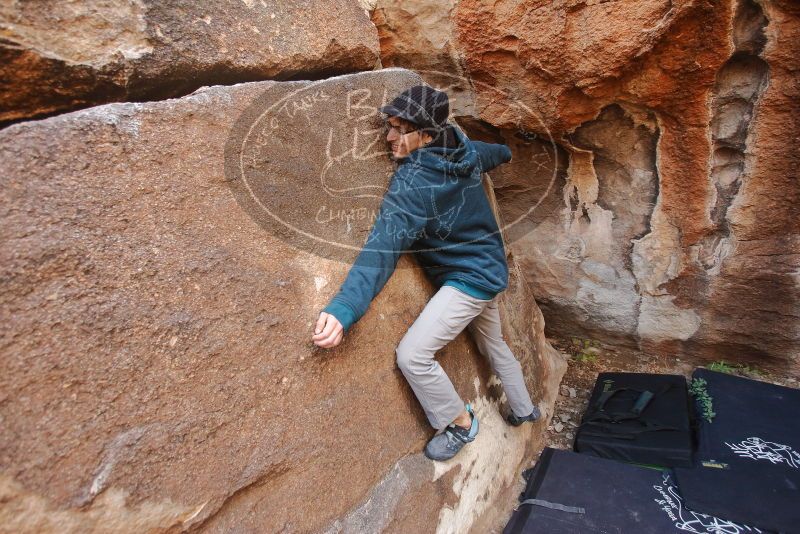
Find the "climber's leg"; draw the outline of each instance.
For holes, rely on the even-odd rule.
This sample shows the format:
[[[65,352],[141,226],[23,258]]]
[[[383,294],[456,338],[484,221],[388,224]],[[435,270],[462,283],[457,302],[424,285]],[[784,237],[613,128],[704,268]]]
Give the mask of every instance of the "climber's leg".
[[[524,417],[532,413],[535,408],[526,386],[520,364],[504,340],[502,335],[498,304],[499,295],[487,304],[483,310],[469,325],[469,329],[481,353],[489,359],[492,369],[501,381],[510,407],[514,414],[520,417]]]
[[[465,413],[465,406],[449,378],[434,357],[436,352],[457,336],[475,316],[481,312],[488,301],[474,298],[450,286],[442,286],[429,301],[419,316],[409,329],[399,344],[396,350],[398,365],[411,386],[431,425],[438,430],[443,429],[458,417]]]

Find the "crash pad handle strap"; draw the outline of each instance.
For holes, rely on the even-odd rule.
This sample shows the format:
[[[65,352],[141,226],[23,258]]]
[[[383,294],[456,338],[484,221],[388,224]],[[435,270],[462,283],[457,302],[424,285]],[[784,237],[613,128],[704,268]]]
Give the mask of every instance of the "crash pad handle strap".
[[[621,392],[630,390],[632,388],[620,388],[616,389],[607,391],[603,391],[594,405],[594,410],[599,411],[603,410],[607,402],[613,397],[617,394]],[[638,391],[637,389],[633,391]]]
[[[585,514],[585,509],[582,507],[567,506],[559,503],[555,503],[540,499],[526,499],[520,502],[520,506],[527,504],[551,509],[570,513]]]
[[[654,397],[653,393],[647,390],[641,392],[632,409],[632,412],[636,414],[641,414],[650,402]]]
[[[642,404],[642,408],[638,412],[639,414],[655,395],[651,392],[646,390],[640,390],[632,388],[619,388],[617,389],[602,392],[600,396],[594,405],[594,409],[598,411],[603,411],[609,400],[617,394],[626,391],[632,391],[639,394],[633,408]]]
[[[639,394],[630,413],[634,414],[638,416],[643,412],[652,400],[654,398],[661,395],[671,389],[672,384],[667,384],[655,393],[648,390],[641,390],[633,388],[620,388],[602,392],[597,401],[594,403],[592,412],[600,412],[605,410],[605,406],[612,397],[621,392],[626,391],[632,391]]]

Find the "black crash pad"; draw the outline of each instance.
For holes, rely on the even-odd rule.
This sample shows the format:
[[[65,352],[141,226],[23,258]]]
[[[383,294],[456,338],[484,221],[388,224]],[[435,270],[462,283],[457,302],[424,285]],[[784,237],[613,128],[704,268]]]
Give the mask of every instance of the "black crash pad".
[[[595,533],[668,534],[687,533],[743,534],[760,531],[692,511],[686,508],[668,471],[653,469],[567,451],[545,448],[535,468],[526,472],[528,481],[519,506],[504,529],[504,534],[580,534]]]
[[[697,402],[697,448],[694,469],[675,469],[676,482],[687,503],[692,509],[718,515],[768,530],[800,533],[800,394],[799,390],[698,368],[692,378],[706,380],[706,391],[710,395],[715,415],[709,423],[702,416],[702,407]]]
[[[600,457],[635,463],[690,467],[692,463],[692,440],[689,416],[689,404],[685,377],[678,375],[631,373],[600,373],[593,389],[586,412],[577,431],[574,446],[575,451]],[[641,400],[645,401],[639,417],[633,417],[630,411]],[[642,392],[650,392],[651,397],[642,397]],[[608,422],[612,419],[622,419],[617,422]]]

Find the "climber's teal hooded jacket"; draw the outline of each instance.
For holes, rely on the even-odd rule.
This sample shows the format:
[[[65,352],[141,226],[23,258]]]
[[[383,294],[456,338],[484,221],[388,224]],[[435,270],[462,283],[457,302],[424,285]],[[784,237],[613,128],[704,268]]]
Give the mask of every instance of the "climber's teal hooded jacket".
[[[458,127],[453,127],[458,147],[428,146],[417,149],[399,160],[371,232],[338,292],[323,310],[337,318],[346,331],[363,316],[372,300],[381,290],[395,269],[400,253],[411,252],[437,288],[443,285],[453,285],[477,298],[490,299],[508,286],[508,270],[502,237],[482,184],[481,174],[511,160],[512,154],[506,145],[470,141]]]

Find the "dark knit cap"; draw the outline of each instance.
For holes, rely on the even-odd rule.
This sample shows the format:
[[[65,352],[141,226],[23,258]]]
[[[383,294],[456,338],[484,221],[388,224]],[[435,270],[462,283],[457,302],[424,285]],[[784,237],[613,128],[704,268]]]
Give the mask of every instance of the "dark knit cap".
[[[379,108],[379,111],[388,115],[400,117],[413,123],[420,127],[434,138],[430,145],[445,143],[447,145],[453,145],[453,135],[447,121],[449,114],[449,99],[446,93],[426,85],[416,85],[402,92],[388,104]]]

